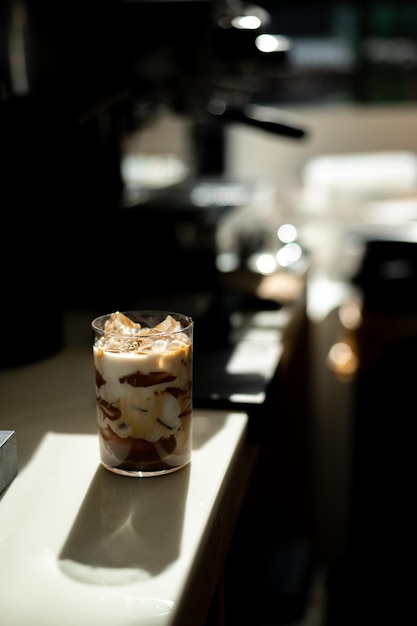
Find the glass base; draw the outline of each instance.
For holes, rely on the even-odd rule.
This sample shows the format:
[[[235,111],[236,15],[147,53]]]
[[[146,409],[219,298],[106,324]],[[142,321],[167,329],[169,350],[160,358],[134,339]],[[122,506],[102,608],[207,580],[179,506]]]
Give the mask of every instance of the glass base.
[[[180,470],[189,465],[190,461],[189,459],[187,462],[181,465],[170,468],[159,470],[153,470],[149,471],[145,470],[126,470],[111,466],[102,461],[101,462],[102,466],[109,471],[113,473],[125,476],[132,477],[138,477],[140,478],[145,477],[162,476],[160,475],[170,474]]]

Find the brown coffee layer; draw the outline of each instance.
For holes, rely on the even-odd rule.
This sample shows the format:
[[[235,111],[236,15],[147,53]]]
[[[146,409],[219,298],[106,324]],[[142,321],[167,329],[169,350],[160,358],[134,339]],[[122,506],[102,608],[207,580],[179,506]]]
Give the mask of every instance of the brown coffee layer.
[[[116,469],[127,471],[144,471],[148,472],[172,469],[172,464],[167,463],[166,460],[175,450],[176,446],[176,435],[159,439],[157,442],[149,442],[141,438],[136,438],[130,437],[122,438],[116,435],[110,428],[100,428],[101,459],[104,463]],[[184,458],[184,463],[188,460]]]

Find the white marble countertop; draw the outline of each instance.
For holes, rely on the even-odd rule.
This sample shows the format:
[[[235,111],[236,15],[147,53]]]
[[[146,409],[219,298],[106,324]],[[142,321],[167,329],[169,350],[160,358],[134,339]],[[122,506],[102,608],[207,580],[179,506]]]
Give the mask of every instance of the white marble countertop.
[[[19,468],[17,476],[0,496],[0,615],[3,626],[86,626],[90,624],[130,626],[134,624],[164,626],[180,623],[192,579],[207,546],[218,511],[223,507],[224,494],[235,473],[246,444],[247,414],[239,412],[196,410],[194,417],[194,440],[192,461],[188,467],[174,474],[149,478],[130,478],[113,475],[100,466],[96,432],[92,358],[89,346],[89,327],[81,325],[82,334],[57,354],[33,364],[0,371],[0,430],[16,431]]]

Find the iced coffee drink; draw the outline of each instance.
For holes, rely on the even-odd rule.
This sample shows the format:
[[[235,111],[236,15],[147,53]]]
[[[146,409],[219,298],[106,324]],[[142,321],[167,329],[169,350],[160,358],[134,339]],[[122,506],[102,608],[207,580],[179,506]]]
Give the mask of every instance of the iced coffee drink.
[[[138,476],[150,476],[172,472],[184,467],[191,460],[192,436],[192,360],[193,322],[191,318],[182,314],[150,311],[117,312],[99,317],[92,322],[94,337],[93,353],[95,370],[98,430],[101,462],[108,469],[120,474]]]

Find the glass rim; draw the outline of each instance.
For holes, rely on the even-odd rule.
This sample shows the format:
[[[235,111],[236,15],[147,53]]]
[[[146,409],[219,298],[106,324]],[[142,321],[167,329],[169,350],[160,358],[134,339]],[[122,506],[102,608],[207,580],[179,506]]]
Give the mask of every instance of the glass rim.
[[[160,323],[169,315],[173,317],[182,324],[186,324],[179,329],[174,331],[158,331],[152,334],[155,336],[172,335],[189,331],[193,326],[194,322],[192,317],[186,314],[168,310],[148,309],[132,309],[130,310],[114,311],[110,313],[103,314],[93,319],[91,325],[93,331],[116,336],[120,336],[122,333],[111,331],[106,331],[104,328],[105,322],[115,313],[120,313],[126,316],[132,321],[136,323],[138,321],[131,317],[133,315],[144,318],[149,317],[157,317],[159,321],[155,323]],[[123,337],[129,337],[131,333],[123,333]],[[132,336],[136,336],[136,334],[132,332]],[[100,322],[103,324],[100,326]],[[151,325],[149,328],[153,328]]]

